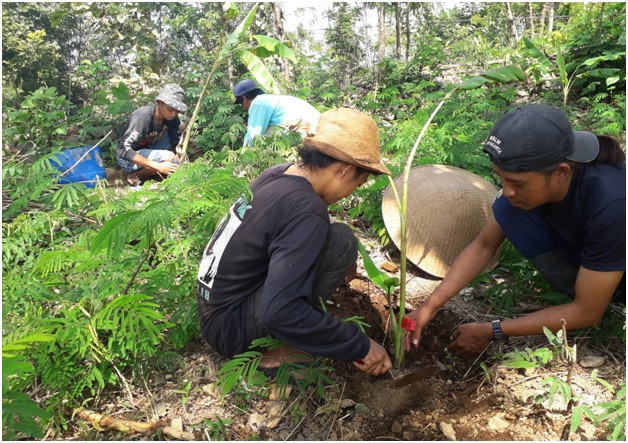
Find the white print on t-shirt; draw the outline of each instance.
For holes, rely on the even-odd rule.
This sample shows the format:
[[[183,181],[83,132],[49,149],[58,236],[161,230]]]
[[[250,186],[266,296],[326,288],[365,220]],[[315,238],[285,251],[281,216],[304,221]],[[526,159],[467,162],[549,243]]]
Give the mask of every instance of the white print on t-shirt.
[[[231,238],[242,222],[245,212],[251,207],[247,198],[243,196],[234,203],[227,214],[223,218],[217,227],[205,249],[201,262],[198,274],[198,279],[204,288],[208,290],[212,288],[215,276],[223,254]],[[209,292],[206,290],[207,298],[209,297]]]

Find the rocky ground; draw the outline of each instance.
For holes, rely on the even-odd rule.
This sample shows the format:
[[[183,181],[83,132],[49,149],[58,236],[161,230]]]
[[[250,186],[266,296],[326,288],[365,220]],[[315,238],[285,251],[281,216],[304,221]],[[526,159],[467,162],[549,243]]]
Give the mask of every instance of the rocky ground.
[[[103,422],[101,416],[76,415],[70,421],[68,432],[61,435],[50,432],[46,439],[85,440],[260,440],[560,440],[604,440],[607,429],[586,419],[576,432],[567,434],[570,418],[566,403],[557,395],[552,402],[536,403],[534,399],[548,389],[542,382],[548,377],[567,378],[568,365],[557,358],[556,364],[537,369],[510,369],[500,363],[499,356],[516,348],[538,349],[549,345],[545,337],[514,339],[506,345],[492,345],[477,360],[462,360],[445,351],[451,331],[462,322],[494,318],[489,304],[468,295],[455,297],[436,317],[424,333],[420,350],[408,353],[403,367],[381,377],[372,377],[358,371],[350,364],[331,361],[330,381],[324,385],[325,398],[313,387],[301,391],[293,386],[285,400],[280,400],[272,379],[257,393],[243,386],[223,397],[217,385],[217,370],[226,362],[199,338],[181,351],[183,361],[129,380],[129,386],[103,394],[93,411],[111,420]],[[605,346],[594,345],[589,336],[581,335],[576,338],[579,363],[572,368],[572,389],[577,405],[589,405],[612,400],[613,394],[601,382],[593,381],[591,364],[597,365],[597,376],[616,388],[625,382],[625,345],[616,339],[609,340]],[[339,319],[360,314],[370,326],[366,333],[392,350],[386,331],[387,305],[383,292],[369,283],[363,268],[359,267],[358,276],[351,284],[340,288],[327,308]],[[417,306],[440,281],[411,268],[408,282],[409,306]],[[394,248],[388,253],[377,248],[371,252],[376,264],[394,270]],[[399,387],[399,378],[412,373],[417,374],[412,381]]]

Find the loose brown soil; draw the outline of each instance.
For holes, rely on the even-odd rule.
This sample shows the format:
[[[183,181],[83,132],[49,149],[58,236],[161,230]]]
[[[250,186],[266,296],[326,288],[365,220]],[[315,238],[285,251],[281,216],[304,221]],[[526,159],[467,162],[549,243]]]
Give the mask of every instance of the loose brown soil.
[[[301,394],[295,387],[285,401],[275,400],[241,389],[238,395],[232,393],[223,398],[215,385],[217,379],[216,370],[226,362],[200,339],[190,342],[181,353],[185,362],[180,366],[173,364],[130,380],[129,389],[104,393],[93,410],[111,417],[144,422],[182,423],[184,431],[191,432],[196,440],[220,439],[235,440],[261,439],[268,440],[448,440],[559,440],[570,418],[565,404],[558,400],[551,406],[536,404],[533,398],[543,390],[542,380],[551,375],[566,380],[567,366],[562,364],[526,372],[501,366],[493,356],[523,347],[538,348],[548,345],[544,337],[514,339],[507,345],[493,345],[477,360],[466,360],[450,355],[446,350],[451,333],[459,323],[494,318],[489,305],[477,300],[466,302],[458,295],[435,318],[423,334],[420,350],[407,353],[403,367],[381,377],[371,377],[357,370],[352,364],[332,361],[334,384],[325,388],[326,398],[322,400],[312,387]],[[387,329],[388,307],[383,292],[369,283],[361,266],[357,277],[350,285],[341,287],[328,305],[329,312],[340,319],[359,314],[369,326],[367,333],[393,354]],[[619,340],[612,340],[604,349],[591,345],[586,337],[578,337],[578,356],[593,354],[605,358],[605,363],[597,375],[616,387],[625,382],[625,349]],[[76,417],[69,420],[69,431],[60,434],[50,431],[46,439],[86,440],[161,440],[174,438],[160,431],[152,435],[114,431],[98,431],[89,423]],[[612,399],[612,394],[600,384],[591,381],[591,370],[576,365],[573,377],[573,388],[579,403],[589,405]],[[411,267],[408,280],[409,306],[417,306],[439,282]],[[569,436],[570,440],[604,439],[607,430],[585,421],[579,430]],[[437,368],[432,374],[401,387],[394,384],[400,377],[428,367]],[[380,267],[388,259],[377,249],[371,255]],[[190,382],[189,394],[184,396],[185,386]]]

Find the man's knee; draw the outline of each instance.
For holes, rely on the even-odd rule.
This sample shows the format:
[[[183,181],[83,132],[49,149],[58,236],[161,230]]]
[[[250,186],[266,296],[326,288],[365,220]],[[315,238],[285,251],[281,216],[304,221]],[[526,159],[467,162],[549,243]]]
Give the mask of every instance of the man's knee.
[[[578,271],[578,268],[567,261],[560,250],[556,249],[530,259],[530,262],[539,270],[542,275],[554,288],[563,293],[571,295],[575,294],[575,283]]]
[[[356,262],[358,253],[357,244],[357,239],[349,226],[343,223],[333,223],[330,225],[329,238],[330,245],[333,245],[334,250],[341,252],[348,266],[352,266]]]

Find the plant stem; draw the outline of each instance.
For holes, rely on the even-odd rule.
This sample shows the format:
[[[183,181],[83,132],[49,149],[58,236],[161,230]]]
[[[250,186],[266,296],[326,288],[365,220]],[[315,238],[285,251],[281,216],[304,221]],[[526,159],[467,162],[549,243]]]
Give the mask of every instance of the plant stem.
[[[402,320],[405,315],[406,279],[406,274],[407,264],[406,260],[407,252],[407,203],[408,183],[410,170],[419,145],[433,119],[445,102],[458,88],[458,86],[446,94],[444,98],[441,100],[424,125],[413,147],[405,165],[401,201],[399,201],[399,196],[393,181],[389,177],[399,210],[400,220],[400,240],[401,246],[400,250],[401,254],[400,263],[400,292],[398,321],[393,326],[395,341],[395,364],[397,368],[403,364],[404,352],[402,344],[403,334],[401,327]]]
[[[151,249],[152,243],[149,238],[146,255],[145,256],[140,262],[138,267],[133,274],[127,285],[121,294],[126,295],[129,291],[132,285],[143,265],[147,260],[149,257],[151,253]]]
[[[226,57],[221,58],[217,58],[215,61],[211,71],[205,83],[200,95],[189,123],[186,128],[185,136],[182,148],[182,157],[186,153],[192,131],[191,130],[194,124],[200,110],[201,104],[209,84],[220,64],[224,61]]]

